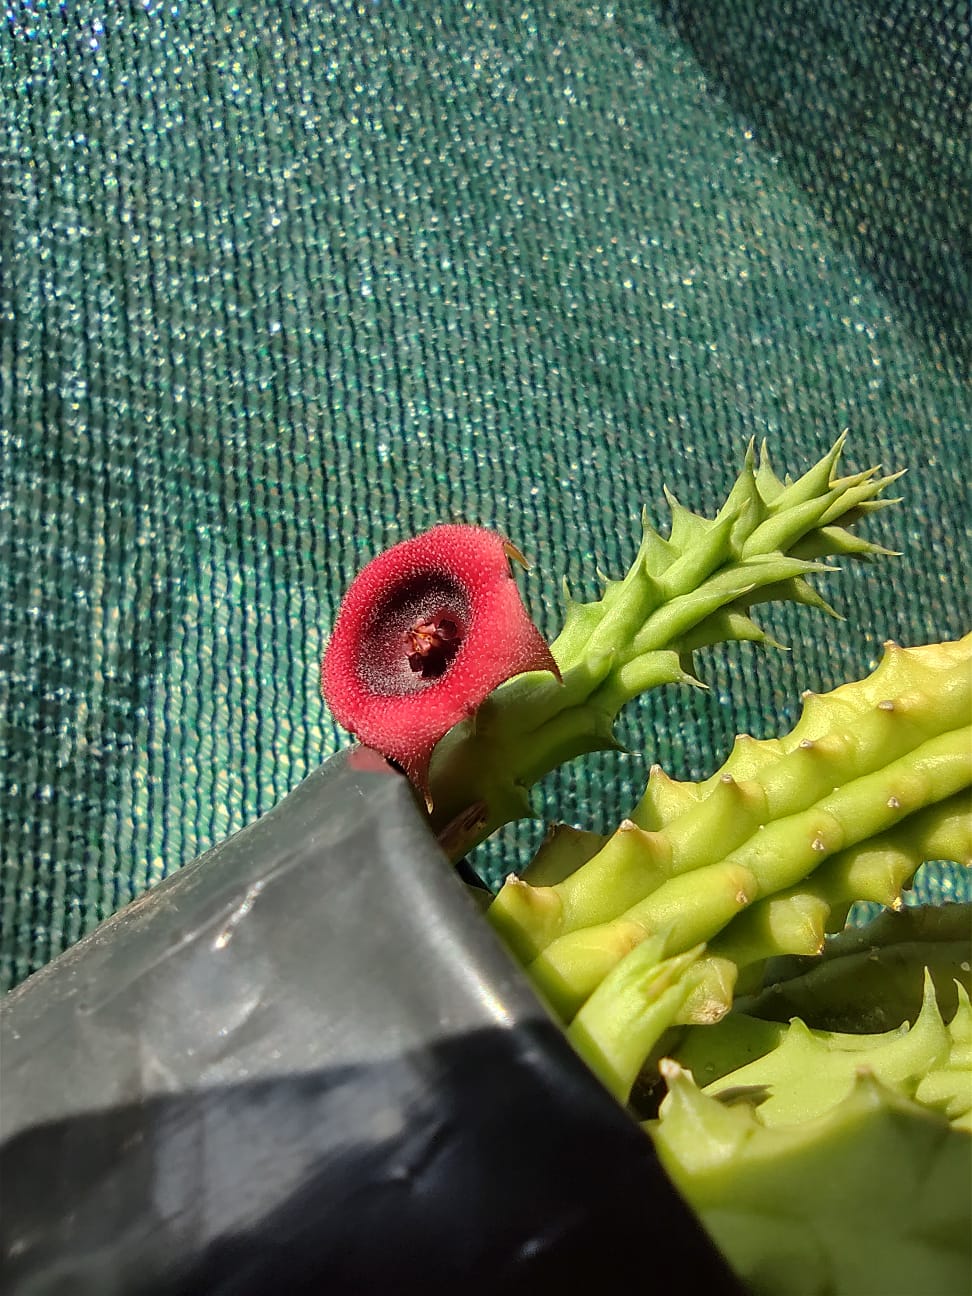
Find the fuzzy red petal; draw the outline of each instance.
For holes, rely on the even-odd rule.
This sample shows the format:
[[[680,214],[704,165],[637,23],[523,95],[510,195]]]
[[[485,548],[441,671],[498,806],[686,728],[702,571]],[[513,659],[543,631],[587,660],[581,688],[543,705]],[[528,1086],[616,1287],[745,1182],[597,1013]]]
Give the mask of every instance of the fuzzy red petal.
[[[493,531],[466,525],[443,525],[397,545],[372,560],[353,581],[345,597],[322,663],[322,692],[336,719],[363,742],[400,764],[412,780],[427,796],[429,763],[434,745],[457,723],[474,712],[494,688],[512,676],[531,670],[559,672],[548,646],[527,614],[510,569],[510,543]],[[411,666],[404,641],[410,627],[443,615],[457,628],[458,646],[438,675],[426,678]]]

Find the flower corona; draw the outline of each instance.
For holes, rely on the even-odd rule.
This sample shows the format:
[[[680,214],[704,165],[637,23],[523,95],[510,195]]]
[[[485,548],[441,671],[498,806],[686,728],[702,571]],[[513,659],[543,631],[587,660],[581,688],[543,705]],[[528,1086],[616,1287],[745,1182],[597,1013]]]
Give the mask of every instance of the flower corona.
[[[533,669],[560,673],[548,646],[526,611],[511,571],[510,559],[524,560],[505,537],[482,527],[458,525],[439,525],[380,554],[359,573],[347,591],[321,665],[322,692],[336,719],[362,742],[399,764],[430,803],[428,772],[433,747],[457,723],[473,715],[489,694],[508,678]]]

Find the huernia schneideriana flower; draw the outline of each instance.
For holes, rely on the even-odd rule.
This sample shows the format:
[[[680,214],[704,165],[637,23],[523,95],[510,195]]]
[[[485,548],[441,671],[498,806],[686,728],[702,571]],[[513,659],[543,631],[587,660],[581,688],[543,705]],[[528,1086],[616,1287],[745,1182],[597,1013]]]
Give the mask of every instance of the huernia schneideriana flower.
[[[337,721],[363,742],[397,763],[430,802],[428,778],[430,759],[436,743],[457,723],[473,714],[494,688],[513,676],[536,669],[560,673],[547,644],[530,618],[511,573],[510,558],[524,559],[502,535],[484,528],[459,524],[437,526],[378,555],[357,575],[346,593],[321,666],[322,693]]]

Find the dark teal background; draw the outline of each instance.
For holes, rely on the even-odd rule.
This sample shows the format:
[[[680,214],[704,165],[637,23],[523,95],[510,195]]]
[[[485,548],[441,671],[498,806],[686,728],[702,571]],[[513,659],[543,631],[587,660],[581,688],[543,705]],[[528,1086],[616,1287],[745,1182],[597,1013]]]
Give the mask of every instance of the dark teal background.
[[[592,758],[550,783],[548,813],[606,828],[631,805],[655,756],[674,774],[700,776],[723,756],[735,729],[769,733],[792,721],[801,687],[826,688],[867,671],[887,636],[915,644],[969,628],[967,565],[972,273],[969,11],[963,0],[930,7],[916,0],[565,4],[439,3],[7,3],[0,35],[0,837],[2,857],[2,983],[10,986],[148,885],[266,809],[343,740],[318,701],[317,663],[344,586],[375,551],[441,519],[500,526],[534,559],[525,594],[546,631],[557,629],[560,575],[593,596],[596,564],[616,575],[634,553],[642,503],[661,521],[663,481],[689,506],[713,508],[728,487],[749,437],[768,438],[777,468],[800,472],[849,426],[848,464],[907,467],[902,504],[872,520],[868,532],[904,556],[829,579],[825,591],[849,617],[839,625],[801,608],[769,611],[765,622],[794,652],[714,651],[702,664],[711,693],[664,690],[629,712],[625,733],[636,755]],[[535,829],[508,830],[484,863],[503,872],[526,859]],[[931,883],[937,897],[964,889],[954,869]]]

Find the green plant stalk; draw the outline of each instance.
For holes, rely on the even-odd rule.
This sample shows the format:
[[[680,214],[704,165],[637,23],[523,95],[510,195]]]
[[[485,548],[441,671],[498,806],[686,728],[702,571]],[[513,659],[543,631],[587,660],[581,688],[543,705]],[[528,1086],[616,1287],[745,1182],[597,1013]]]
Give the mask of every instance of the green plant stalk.
[[[704,1091],[717,1098],[748,1089],[761,1094],[760,1121],[767,1127],[811,1121],[847,1099],[859,1070],[866,1068],[883,1083],[912,1099],[926,1074],[945,1068],[950,1058],[951,1038],[939,1012],[932,978],[926,974],[922,1009],[914,1025],[875,1038],[865,1035],[838,1035],[812,1031],[798,1018],[793,1019],[771,1052],[707,1085]]]
[[[769,1054],[781,1044],[789,1024],[754,1017],[735,1008],[717,1023],[703,1026],[694,1026],[684,1031],[670,1049],[670,1059],[692,1074],[701,1089]],[[887,1039],[897,1035],[897,1029],[880,1037],[870,1036],[876,1043],[878,1038]]]
[[[806,976],[795,977],[790,999],[781,1006],[788,1022],[799,1016],[804,1005],[830,1020],[830,985],[824,975],[828,970],[836,975],[840,1028],[807,1026],[830,1047],[864,1051],[900,1037],[902,1022],[920,1019],[929,993],[928,979],[934,983],[936,1000],[949,1034],[949,1055],[939,1071],[931,1071],[933,1058],[922,1061],[930,1069],[920,1081],[914,1097],[944,1111],[950,1119],[960,1118],[972,1103],[972,1011],[967,990],[958,977],[969,979],[969,943],[972,930],[972,906],[951,904],[887,913],[864,928],[850,929],[831,941],[826,958],[799,961],[810,966],[811,993],[804,993]],[[671,1055],[705,1086],[768,1055],[782,1043],[789,1028],[777,1014],[771,1019],[751,1015],[765,1007],[760,998],[738,1004],[716,1024],[683,1030]],[[946,1108],[931,1098],[934,1086],[942,1086],[951,1105],[961,1096],[969,1101]]]
[[[867,901],[900,908],[902,893],[911,883],[918,868],[927,860],[944,859],[972,866],[972,808],[967,795],[963,792],[905,818],[889,831],[834,855],[807,881],[754,904],[709,944],[710,953],[733,961],[741,970],[783,954],[810,956],[822,952],[826,932],[841,930],[852,903]]]
[[[916,1101],[941,1112],[954,1125],[972,1133],[972,1004],[965,988],[956,982],[958,997],[957,1009],[948,1026],[949,1046],[947,1056],[940,1065],[930,1067],[920,1080],[915,1093]]]
[[[934,979],[924,970],[922,1003],[912,1027],[905,1023],[883,1033],[850,1033],[809,1029],[798,1017],[787,1024],[762,1020],[735,1009],[714,1025],[685,1030],[671,1056],[694,1074],[706,1091],[718,1097],[724,1091],[763,1087],[768,1098],[760,1119],[767,1125],[816,1115],[843,1099],[856,1071],[864,1065],[898,1092],[942,1111],[950,1119],[962,1119],[972,1106],[972,1010],[966,990],[955,982],[955,1008],[948,1026],[944,1026]]]
[[[661,957],[665,936],[656,936],[631,949],[593,992],[565,1031],[581,1056],[621,1103],[627,1101],[637,1077],[651,1072],[653,1064],[670,1045],[672,1028],[685,1024],[718,1023],[730,1014],[738,969],[730,961],[706,954],[703,944],[667,960]],[[775,1029],[770,1023],[761,1023],[767,1034]]]
[[[881,665],[868,677],[823,695],[804,694],[803,715],[788,736],[766,742],[740,737],[721,770],[701,784],[676,783],[654,766],[645,795],[634,813],[589,861],[542,894],[515,884],[502,889],[491,911],[492,920],[527,962],[559,936],[609,920],[627,911],[674,876],[715,863],[751,838],[756,829],[813,806],[831,789],[887,765],[895,756],[905,757],[923,741],[967,724],[972,707],[972,636],[959,642],[910,650],[887,644]]]
[[[527,972],[538,990],[567,1022],[575,1012],[617,964],[649,935],[664,933],[666,958],[707,940],[750,904],[758,895],[758,882],[749,868],[729,859],[709,868],[701,886],[696,874],[675,878],[627,914],[608,922],[580,929],[556,940],[528,965]]]
[[[931,739],[881,769],[840,786],[809,809],[762,826],[741,846],[730,852],[721,861],[669,879],[618,918],[570,932],[549,944],[529,965],[530,975],[566,1017],[573,1013],[638,937],[669,929],[668,957],[692,944],[709,941],[757,898],[797,885],[837,851],[863,841],[895,824],[906,812],[947,798],[972,784],[972,727],[967,726]]]
[[[584,1006],[567,1031],[568,1038],[609,1090],[622,1102],[626,1102],[643,1060],[663,1033],[672,1025],[678,1008],[683,1005],[692,988],[692,969],[703,947],[697,947],[671,959],[662,959],[663,937],[642,944],[610,974]]]
[[[832,1108],[847,1096],[856,1073],[864,1066],[897,1092],[935,1110],[960,1128],[968,1128],[972,1111],[972,1007],[967,990],[957,981],[952,984],[954,1010],[945,1026],[932,973],[924,969],[922,1003],[913,1027],[906,1024],[882,1033],[811,1030],[797,1016],[788,1024],[760,1019],[734,1009],[714,1026],[697,1027],[684,1032],[673,1051],[674,1061],[697,1077],[705,1092],[717,1097],[746,1090],[767,1095],[759,1117],[766,1126],[810,1118]],[[636,1076],[638,1069],[634,1057],[628,1069]],[[698,976],[701,964],[696,962],[693,973]],[[612,1006],[604,1004],[606,1019]]]
[[[665,1065],[669,1092],[657,1120],[646,1125],[665,1168],[754,1296],[859,1296],[863,1292],[934,1292],[938,1296],[965,1296],[970,1268],[968,1220],[972,1211],[972,1179],[969,1175],[970,1137],[939,1115],[893,1091],[866,1071],[856,1076],[844,1101],[816,1119],[769,1129],[761,1121],[761,1108],[742,1101],[728,1106],[697,1089],[690,1074],[671,1061]]]
[[[921,1006],[923,973],[926,968],[935,979],[939,1004],[947,1017],[956,1012],[956,983],[971,988],[970,937],[972,933],[972,905],[953,903],[886,910],[864,927],[848,929],[828,939],[822,954],[816,957],[777,957],[765,969],[764,986],[756,996],[736,1000],[739,1011],[783,1022],[800,1015],[811,1027],[842,1032],[868,1033],[897,1027],[904,1018],[914,1019]],[[948,858],[948,852],[935,849],[930,858]]]
[[[878,498],[897,475],[879,477],[875,469],[840,478],[834,475],[844,441],[843,435],[827,455],[797,482],[785,483],[774,475],[764,449],[758,462],[750,446],[740,475],[716,519],[698,518],[668,496],[672,518],[667,540],[646,523],[636,560],[623,580],[608,583],[601,600],[585,605],[568,599],[564,628],[551,646],[563,683],[541,673],[520,676],[497,689],[472,718],[455,727],[436,747],[430,771],[433,824],[452,858],[458,858],[504,823],[531,814],[529,788],[552,769],[577,755],[618,746],[613,723],[624,704],[639,694],[668,682],[699,686],[691,657],[695,649],[726,639],[773,643],[749,615],[755,604],[772,599],[801,602],[831,611],[807,583],[807,578],[830,569],[819,560],[828,556],[869,557],[890,552],[851,533],[847,528],[890,500]]]
[[[552,823],[536,854],[523,871],[522,879],[534,887],[554,886],[590,860],[609,840],[609,835],[576,828],[568,824]]]

